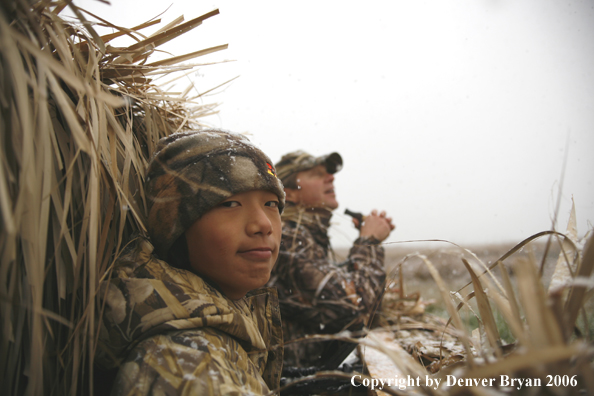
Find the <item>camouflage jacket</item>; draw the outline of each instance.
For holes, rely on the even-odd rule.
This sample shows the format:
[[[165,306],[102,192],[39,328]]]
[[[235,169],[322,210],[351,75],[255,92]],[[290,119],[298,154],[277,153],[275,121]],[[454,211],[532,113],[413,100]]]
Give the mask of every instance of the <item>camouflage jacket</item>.
[[[342,263],[335,263],[327,232],[332,212],[325,210],[308,210],[300,209],[293,205],[287,205],[283,214],[283,232],[280,254],[268,285],[276,287],[279,293],[285,341],[295,340],[309,334],[332,334],[347,329],[352,329],[364,323],[385,279],[384,262],[384,251],[375,238],[358,238],[350,250],[347,260]],[[285,344],[285,366],[314,366],[323,348],[322,343],[299,342]]]
[[[176,269],[152,256],[153,247],[146,239],[139,239],[138,243],[117,262],[112,278],[102,284],[99,294],[105,309],[99,335],[99,345],[95,362],[103,368],[119,367],[111,395],[245,395],[265,394],[279,386],[282,363],[282,332],[276,292],[272,289],[259,289],[236,301],[230,300],[200,277],[190,272]]]

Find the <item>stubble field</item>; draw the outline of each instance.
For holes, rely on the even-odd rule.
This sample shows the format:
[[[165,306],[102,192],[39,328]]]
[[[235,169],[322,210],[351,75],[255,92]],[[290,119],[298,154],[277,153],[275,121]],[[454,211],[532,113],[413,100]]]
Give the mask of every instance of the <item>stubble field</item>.
[[[513,248],[517,243],[500,243],[457,246],[446,242],[431,242],[429,243],[393,243],[385,245],[385,263],[389,278],[399,286],[400,278],[399,270],[402,270],[403,288],[405,295],[414,295],[418,293],[423,301],[429,303],[426,310],[447,317],[442,297],[426,264],[419,256],[424,255],[434,266],[450,291],[457,291],[472,280],[462,261],[464,257],[474,268],[477,273],[483,272],[483,265],[490,266]],[[556,240],[552,240],[547,249],[547,238],[534,241],[506,258],[503,262],[506,267],[513,269],[517,265],[534,265],[541,266],[545,252],[547,253],[543,269],[543,284],[547,288],[560,252],[559,244]],[[336,253],[338,259],[343,261],[348,253],[348,249],[338,249]],[[473,290],[471,285],[460,291],[463,296]],[[493,274],[499,279],[499,269],[494,269]]]

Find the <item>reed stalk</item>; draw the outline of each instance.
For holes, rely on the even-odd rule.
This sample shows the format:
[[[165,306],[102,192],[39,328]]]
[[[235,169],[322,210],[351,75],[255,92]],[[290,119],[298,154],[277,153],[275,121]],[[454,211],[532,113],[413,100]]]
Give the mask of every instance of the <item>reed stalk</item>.
[[[203,55],[225,49],[226,44],[155,62],[150,61],[155,49],[182,34],[187,34],[207,19],[218,14],[218,9],[186,22],[179,18],[153,35],[143,34],[145,29],[161,22],[154,20],[129,29],[118,27],[79,8],[71,1],[35,1],[17,0],[0,4],[0,307],[0,371],[3,395],[93,395],[93,361],[97,339],[96,304],[97,286],[132,235],[145,232],[146,202],[142,187],[146,165],[158,139],[177,131],[202,128],[201,118],[216,111],[216,104],[201,104],[201,93],[191,97],[171,94],[154,82],[154,78],[188,72],[200,64],[181,64]],[[111,42],[122,35],[130,37],[136,42],[128,47],[115,47]],[[112,28],[114,32],[100,37],[91,20]],[[76,22],[67,21],[60,13],[67,8],[78,18]]]

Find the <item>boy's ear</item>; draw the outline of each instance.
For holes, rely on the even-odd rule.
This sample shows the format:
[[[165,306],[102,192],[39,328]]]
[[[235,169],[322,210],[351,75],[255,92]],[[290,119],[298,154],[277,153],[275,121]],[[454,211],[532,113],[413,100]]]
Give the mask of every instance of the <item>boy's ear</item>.
[[[286,200],[287,201],[295,203],[299,203],[300,201],[300,190],[296,189],[289,188],[285,188]]]

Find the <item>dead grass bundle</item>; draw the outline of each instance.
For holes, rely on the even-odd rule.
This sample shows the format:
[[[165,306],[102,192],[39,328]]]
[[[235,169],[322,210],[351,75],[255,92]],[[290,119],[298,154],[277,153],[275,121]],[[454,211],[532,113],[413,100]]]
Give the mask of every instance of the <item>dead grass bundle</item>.
[[[144,231],[145,203],[142,186],[146,163],[158,139],[179,130],[202,128],[198,118],[213,113],[215,105],[200,104],[200,94],[191,97],[191,87],[178,94],[170,93],[154,80],[164,76],[173,79],[196,66],[179,64],[184,61],[227,48],[223,45],[151,63],[150,57],[160,45],[191,30],[208,18],[217,14],[216,10],[187,22],[180,18],[151,35],[143,36],[143,29],[159,23],[158,19],[129,29],[115,26],[95,16],[99,24],[112,28],[114,32],[100,37],[87,19],[91,15],[69,1],[32,1],[18,0],[0,4],[0,295],[1,311],[0,372],[4,395],[69,394],[92,394],[93,358],[96,344],[95,301],[97,286],[132,234]],[[122,49],[109,44],[124,35],[131,37],[136,43]],[[78,17],[78,23],[68,22],[59,15],[67,7]]]
[[[554,231],[539,233],[518,244],[490,266],[485,265],[477,256],[468,251],[473,260],[461,259],[471,277],[472,290],[463,296],[464,288],[451,292],[431,261],[421,255],[417,255],[425,262],[441,294],[450,318],[447,325],[438,330],[443,336],[438,359],[429,350],[435,343],[436,329],[416,317],[414,321],[404,321],[399,315],[397,324],[388,330],[395,332],[392,340],[406,349],[420,367],[426,362],[431,362],[423,370],[433,380],[438,379],[442,385],[439,389],[418,389],[424,394],[553,394],[557,395],[594,394],[594,382],[591,375],[594,370],[594,349],[592,345],[592,310],[585,309],[594,292],[594,235],[578,241],[574,208],[565,235]],[[551,242],[559,245],[560,251],[548,289],[542,275],[547,252],[540,263],[536,258],[517,260],[511,268],[504,265],[506,260],[535,240],[548,236]],[[418,371],[398,352],[385,347],[381,341],[372,345],[390,357],[400,375],[416,376]],[[477,326],[473,329],[460,313],[465,310],[475,317]],[[513,342],[506,342],[501,335],[502,330],[508,330],[513,336]],[[458,348],[450,346],[452,335],[456,336]],[[488,386],[481,386],[481,379],[492,379]],[[410,333],[411,328],[420,329],[419,334]],[[409,344],[414,344],[413,352],[408,349]]]

